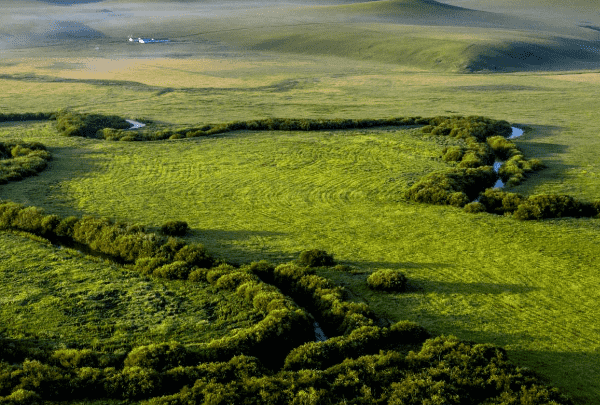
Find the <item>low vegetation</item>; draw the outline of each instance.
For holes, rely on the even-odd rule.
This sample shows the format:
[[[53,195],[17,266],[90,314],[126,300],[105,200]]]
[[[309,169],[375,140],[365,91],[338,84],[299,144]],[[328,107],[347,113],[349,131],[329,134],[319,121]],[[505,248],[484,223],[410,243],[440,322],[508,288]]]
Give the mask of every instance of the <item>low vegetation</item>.
[[[368,304],[350,301],[345,289],[317,274],[317,269],[334,266],[333,255],[319,249],[303,251],[297,261],[277,265],[264,261],[238,266],[211,257],[203,247],[176,237],[185,235],[189,227],[186,221],[171,221],[160,226],[160,234],[148,230],[147,226],[113,221],[106,218],[47,215],[40,209],[5,201],[0,203],[0,229],[22,231],[111,260],[143,275],[161,279],[207,284],[218,290],[232,293],[263,315],[261,321],[219,339],[187,345],[173,341],[133,347],[125,354],[111,356],[86,348],[57,349],[34,347],[15,338],[3,338],[1,394],[5,403],[29,403],[111,398],[157,404],[237,400],[248,403],[338,403],[340,399],[358,403],[421,403],[429,398],[442,398],[443,402],[501,404],[509,401],[536,404],[550,402],[570,404],[570,400],[553,389],[546,388],[535,375],[508,363],[505,351],[490,345],[469,344],[447,336],[426,340],[432,335],[417,323],[404,321],[392,324],[376,316]],[[539,198],[509,197],[488,190],[482,194],[481,202],[468,204],[468,200],[479,194],[479,187],[496,179],[488,163],[516,148],[488,135],[506,132],[506,124],[474,117],[437,117],[427,120],[426,134],[457,138],[464,146],[449,146],[442,154],[442,160],[457,166],[444,174],[452,192],[446,194],[444,204],[473,207],[472,212],[487,210],[496,213],[513,212],[517,219],[536,219],[595,212],[594,204],[582,205],[564,196]],[[396,270],[382,270],[372,274],[366,282],[371,288],[393,292],[403,291],[407,278]],[[313,342],[312,319],[319,321],[330,338],[324,342]],[[437,184],[430,178],[429,189]]]
[[[566,404],[571,402],[556,391],[540,386],[535,376],[525,374],[507,361],[504,351],[489,345],[467,345],[449,336],[426,341],[418,353],[400,354],[421,344],[430,334],[413,322],[401,322],[385,327],[376,326],[378,319],[367,305],[345,301],[343,289],[315,274],[315,270],[293,262],[276,266],[264,261],[237,268],[224,263],[210,267],[216,262],[200,247],[172,238],[162,238],[145,232],[144,226],[113,223],[107,219],[46,216],[38,209],[4,201],[0,206],[0,228],[25,231],[54,240],[79,244],[127,263],[136,262],[131,268],[154,277],[187,280],[192,283],[209,283],[219,290],[231,291],[265,314],[264,319],[254,325],[223,338],[198,344],[192,349],[174,341],[135,347],[125,356],[107,356],[89,349],[37,349],[32,360],[32,347],[18,340],[3,338],[0,353],[0,394],[4,403],[38,403],[42,401],[113,398],[131,400],[149,399],[148,404],[165,404],[214,401],[220,403],[234,400],[246,403],[291,403],[308,398],[323,403],[337,403],[341,400],[375,403],[403,403],[408,399],[421,401],[434,396],[450,399],[469,398],[468,403],[502,403],[508,399],[516,401],[533,395],[532,404],[554,401]],[[297,303],[312,311],[333,337],[324,342],[310,342],[314,336],[309,316]],[[301,258],[319,258],[318,262],[306,262],[320,265],[333,259],[323,251],[302,252]]]
[[[51,158],[51,154],[47,150],[45,146],[40,143],[12,142],[0,142],[0,184],[5,184],[10,181],[17,181],[36,174],[46,168]]]
[[[406,287],[407,279],[405,275],[397,271],[392,270],[388,269],[378,270],[371,274],[367,279],[367,283],[369,287],[376,290],[389,291],[403,291]]]

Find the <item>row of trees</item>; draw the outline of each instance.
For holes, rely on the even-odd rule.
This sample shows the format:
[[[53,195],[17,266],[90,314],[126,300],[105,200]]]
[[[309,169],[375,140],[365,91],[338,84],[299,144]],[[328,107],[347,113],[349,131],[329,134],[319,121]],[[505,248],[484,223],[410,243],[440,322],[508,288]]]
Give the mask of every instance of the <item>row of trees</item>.
[[[36,113],[0,113],[0,122],[23,121],[46,120],[54,119],[56,113],[49,113],[40,112]]]
[[[480,195],[479,201],[468,204],[465,209],[471,212],[487,212],[502,215],[507,215],[512,214],[516,219],[523,220],[538,220],[551,218],[570,217],[596,217],[600,215],[600,200],[592,203],[579,201],[568,195],[534,195],[527,197],[520,194],[503,191],[499,189],[488,189]]]
[[[53,353],[48,363],[28,359],[19,366],[0,361],[0,395],[14,387],[11,393],[0,399],[3,404],[37,404],[47,399],[64,401],[86,398],[92,399],[117,398],[142,401],[145,405],[222,404],[240,403],[247,404],[415,404],[495,405],[508,404],[572,404],[556,390],[542,386],[535,375],[510,363],[504,350],[488,344],[467,344],[449,335],[425,341],[420,350],[404,355],[392,350],[357,356],[327,367],[296,370],[269,371],[256,357],[242,355],[233,357],[227,361],[185,365],[187,353],[185,348],[174,342],[135,349],[128,355],[121,368],[77,365],[70,359],[84,356],[72,352],[65,356],[64,350]]]

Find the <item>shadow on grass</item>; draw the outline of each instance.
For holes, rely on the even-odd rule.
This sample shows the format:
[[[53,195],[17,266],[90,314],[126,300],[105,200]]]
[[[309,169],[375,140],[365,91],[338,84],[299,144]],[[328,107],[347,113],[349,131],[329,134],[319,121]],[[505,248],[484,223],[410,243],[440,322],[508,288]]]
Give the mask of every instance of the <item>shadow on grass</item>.
[[[240,231],[208,229],[193,229],[188,232],[186,238],[201,243],[214,258],[221,259],[231,264],[238,265],[247,264],[254,261],[266,260],[275,264],[278,264],[297,259],[298,255],[291,254],[287,254],[267,248],[271,240],[276,238],[285,237],[287,233],[266,231],[238,230]]]
[[[48,167],[34,176],[0,186],[0,194],[2,199],[8,200],[28,206],[35,206],[44,209],[47,214],[56,214],[60,216],[81,216],[85,213],[79,210],[76,203],[66,195],[61,185],[78,177],[84,177],[88,174],[100,170],[102,166],[97,159],[87,159],[82,156],[88,157],[96,153],[89,151],[74,151],[73,147],[47,147],[52,154],[53,159],[49,162]]]
[[[425,293],[434,292],[440,294],[501,294],[505,293],[518,294],[531,292],[540,289],[536,287],[530,287],[517,284],[497,283],[465,283],[455,282],[433,281],[428,281],[413,279],[409,279],[407,285],[407,291],[412,292],[420,292]]]

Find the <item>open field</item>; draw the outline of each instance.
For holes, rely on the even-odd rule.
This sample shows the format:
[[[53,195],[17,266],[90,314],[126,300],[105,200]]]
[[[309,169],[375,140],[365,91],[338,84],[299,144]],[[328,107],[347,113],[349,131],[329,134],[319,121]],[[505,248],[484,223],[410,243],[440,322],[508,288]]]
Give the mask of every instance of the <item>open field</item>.
[[[600,122],[597,97],[600,92],[599,2],[579,2],[567,8],[553,1],[448,0],[444,1],[308,2],[295,4],[166,2],[101,1],[61,7],[48,0],[41,18],[40,1],[6,2],[11,12],[0,16],[0,90],[5,96],[0,112],[51,111],[64,107],[87,112],[107,113],[178,126],[273,117],[348,118],[383,118],[391,116],[480,115],[506,120],[527,130],[516,143],[528,158],[539,157],[548,167],[511,190],[528,195],[543,193],[566,194],[588,201],[600,199]],[[351,290],[356,301],[367,302],[383,318],[416,321],[435,334],[454,334],[461,339],[503,346],[515,363],[533,369],[580,404],[600,403],[599,244],[599,219],[561,219],[533,222],[407,202],[402,193],[427,172],[446,167],[438,158],[444,145],[441,140],[420,135],[416,128],[313,132],[240,132],[198,139],[136,143],[60,137],[50,122],[0,123],[0,140],[42,141],[55,156],[48,169],[35,177],[0,186],[0,198],[38,207],[59,215],[101,215],[157,227],[169,220],[186,220],[192,229],[186,240],[203,243],[212,254],[240,264],[264,258],[280,264],[309,248],[325,249],[355,272],[324,270],[318,272]],[[12,330],[15,336],[41,326],[18,313],[16,303],[27,302],[33,312],[50,320],[49,337],[81,335],[79,344],[109,348],[172,338],[183,342],[224,335],[232,326],[232,319],[198,330],[205,313],[192,313],[191,307],[211,306],[209,290],[183,291],[180,282],[159,282],[2,232],[0,272],[3,296],[10,296],[15,306],[1,306],[3,319],[20,319]],[[409,291],[396,294],[369,291],[365,278],[377,269],[401,270],[409,279]],[[129,297],[108,314],[82,294],[84,288],[102,296],[118,290]],[[160,322],[137,306],[149,294],[179,316]],[[141,47],[123,41],[129,35],[173,38],[173,44]],[[94,340],[91,324],[119,322],[107,315],[131,320]],[[17,267],[28,272],[28,291],[21,291],[23,282],[8,271]],[[81,290],[64,291],[69,283],[84,283]],[[168,11],[175,4],[189,16]]]

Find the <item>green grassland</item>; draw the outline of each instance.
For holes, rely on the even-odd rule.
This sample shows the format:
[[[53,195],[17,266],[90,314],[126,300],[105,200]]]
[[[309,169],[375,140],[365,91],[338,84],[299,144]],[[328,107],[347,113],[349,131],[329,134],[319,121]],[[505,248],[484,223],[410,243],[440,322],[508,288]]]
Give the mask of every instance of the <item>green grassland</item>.
[[[307,248],[325,249],[354,272],[318,271],[351,291],[356,301],[369,303],[378,314],[391,320],[414,320],[436,334],[454,334],[461,339],[504,346],[513,362],[533,369],[582,405],[600,402],[599,252],[600,224],[597,219],[561,219],[533,222],[407,202],[403,194],[422,175],[447,166],[438,159],[446,143],[412,128],[303,132],[239,132],[197,139],[136,143],[60,137],[50,122],[0,123],[0,140],[41,141],[54,156],[47,169],[38,176],[0,186],[0,198],[40,207],[62,216],[93,214],[158,226],[169,220],[186,220],[192,229],[186,239],[204,244],[212,254],[240,264],[265,258],[277,263],[290,260]],[[528,158],[540,158],[548,166],[511,190],[528,195],[543,193],[566,194],[589,201],[600,199],[599,127],[597,96],[600,92],[600,72],[597,63],[597,31],[577,25],[586,19],[592,27],[600,24],[583,6],[564,9],[555,3],[474,0],[445,2],[477,10],[470,11],[436,3],[412,0],[358,4],[311,4],[277,7],[240,5],[240,14],[227,10],[213,16],[193,15],[174,24],[176,17],[133,21],[126,13],[136,11],[128,2],[108,1],[77,6],[86,16],[104,7],[126,16],[103,30],[100,22],[84,17],[86,25],[105,36],[41,48],[0,48],[0,90],[8,101],[0,103],[0,112],[49,111],[68,106],[78,111],[114,114],[179,126],[273,117],[350,118],[452,114],[481,115],[506,120],[527,130],[516,143]],[[239,322],[223,307],[223,316],[211,323],[205,309],[216,299],[210,287],[189,290],[187,284],[149,279],[107,263],[95,261],[8,233],[1,233],[2,318],[16,320],[9,333],[25,336],[44,324],[49,336],[109,350],[160,340],[194,341],[226,335]],[[365,278],[378,269],[400,270],[410,279],[406,293],[381,293],[368,290]],[[129,34],[179,38],[171,47],[144,48],[121,41]],[[502,11],[489,27],[483,25],[493,11]],[[58,18],[68,7],[50,7]],[[103,323],[118,326],[98,331]],[[162,7],[159,2],[148,2],[147,7]],[[466,15],[478,22],[468,27]],[[540,29],[527,29],[535,21]]]
[[[233,294],[215,290],[209,286],[171,281],[159,281],[141,276],[135,272],[123,270],[109,262],[91,260],[78,252],[39,243],[18,235],[3,233],[0,272],[3,299],[1,314],[3,320],[11,320],[9,324],[4,321],[6,338],[32,338],[58,342],[68,347],[89,347],[99,351],[124,353],[133,347],[158,341],[176,340],[185,343],[211,340],[228,335],[232,329],[246,327],[261,319],[260,314],[248,308]]]

